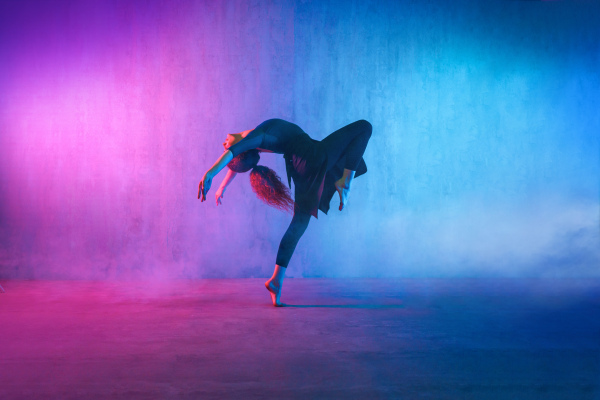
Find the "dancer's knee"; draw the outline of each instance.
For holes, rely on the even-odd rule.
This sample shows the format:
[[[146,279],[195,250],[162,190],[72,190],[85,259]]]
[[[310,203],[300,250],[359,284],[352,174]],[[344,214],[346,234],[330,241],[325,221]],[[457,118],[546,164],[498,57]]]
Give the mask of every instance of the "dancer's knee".
[[[371,123],[363,119],[356,122],[359,125],[363,135],[364,135],[370,138],[370,137],[372,134],[372,127]]]

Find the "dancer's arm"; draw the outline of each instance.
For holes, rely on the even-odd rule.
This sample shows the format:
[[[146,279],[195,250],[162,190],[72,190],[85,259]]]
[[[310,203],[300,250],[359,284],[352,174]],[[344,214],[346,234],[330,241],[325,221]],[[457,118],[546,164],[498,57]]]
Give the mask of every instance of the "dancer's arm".
[[[230,169],[229,169],[220,186],[217,190],[215,195],[216,201],[217,206],[222,204],[222,201],[223,195],[227,187],[235,177],[238,174]]]
[[[204,175],[201,180],[199,185],[198,198],[202,202],[206,200],[206,196],[211,186],[213,177],[219,172],[233,159],[233,155],[231,150],[225,151],[213,165]]]

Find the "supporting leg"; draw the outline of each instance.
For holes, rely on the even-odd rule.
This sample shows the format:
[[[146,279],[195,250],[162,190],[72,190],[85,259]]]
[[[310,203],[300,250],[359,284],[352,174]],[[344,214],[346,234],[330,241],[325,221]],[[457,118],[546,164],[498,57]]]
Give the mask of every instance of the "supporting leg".
[[[311,215],[302,211],[296,209],[291,222],[282,239],[277,253],[276,264],[283,267],[287,267],[299,240],[304,233],[310,221]]]
[[[288,228],[281,241],[277,256],[275,269],[272,277],[264,284],[271,295],[274,306],[281,306],[280,298],[282,285],[285,275],[285,271],[300,238],[307,228],[311,215],[296,209],[292,220]]]
[[[272,277],[265,283],[265,285],[271,296],[273,304],[276,308],[282,306],[280,299],[281,294],[281,290],[283,282],[287,268],[276,264]]]

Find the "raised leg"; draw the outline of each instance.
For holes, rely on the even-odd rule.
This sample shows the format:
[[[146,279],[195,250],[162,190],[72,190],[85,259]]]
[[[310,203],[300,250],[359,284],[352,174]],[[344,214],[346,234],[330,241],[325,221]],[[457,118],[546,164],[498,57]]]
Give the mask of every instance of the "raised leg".
[[[343,157],[345,157],[344,169],[355,171],[363,155],[372,133],[372,126],[367,120],[359,120],[348,125],[332,133],[320,142],[325,146],[328,158],[327,170],[331,169]]]
[[[344,169],[343,176],[335,182],[335,187],[340,197],[340,212],[347,205],[351,184],[355,174],[358,165],[366,149],[367,145],[372,133],[372,126],[367,120],[359,120],[340,129],[334,132],[320,142],[325,146],[328,158],[328,164],[327,169],[329,170],[344,157]]]
[[[335,186],[338,193],[340,197],[340,204],[339,209],[341,212],[347,203],[349,195],[351,184],[353,180],[356,172],[348,169],[344,169],[343,176],[339,180],[335,182]]]

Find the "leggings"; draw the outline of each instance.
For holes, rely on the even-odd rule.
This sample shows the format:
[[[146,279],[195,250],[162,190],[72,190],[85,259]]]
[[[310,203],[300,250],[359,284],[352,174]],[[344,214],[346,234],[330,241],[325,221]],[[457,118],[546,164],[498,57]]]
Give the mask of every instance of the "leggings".
[[[329,170],[343,157],[345,157],[344,168],[355,171],[363,155],[372,132],[372,127],[370,123],[364,120],[359,120],[340,129],[332,133],[320,142],[325,146],[328,157],[327,171]],[[311,215],[295,208],[292,220],[282,239],[277,253],[276,264],[282,267],[287,267],[300,238],[304,233],[309,223]]]

